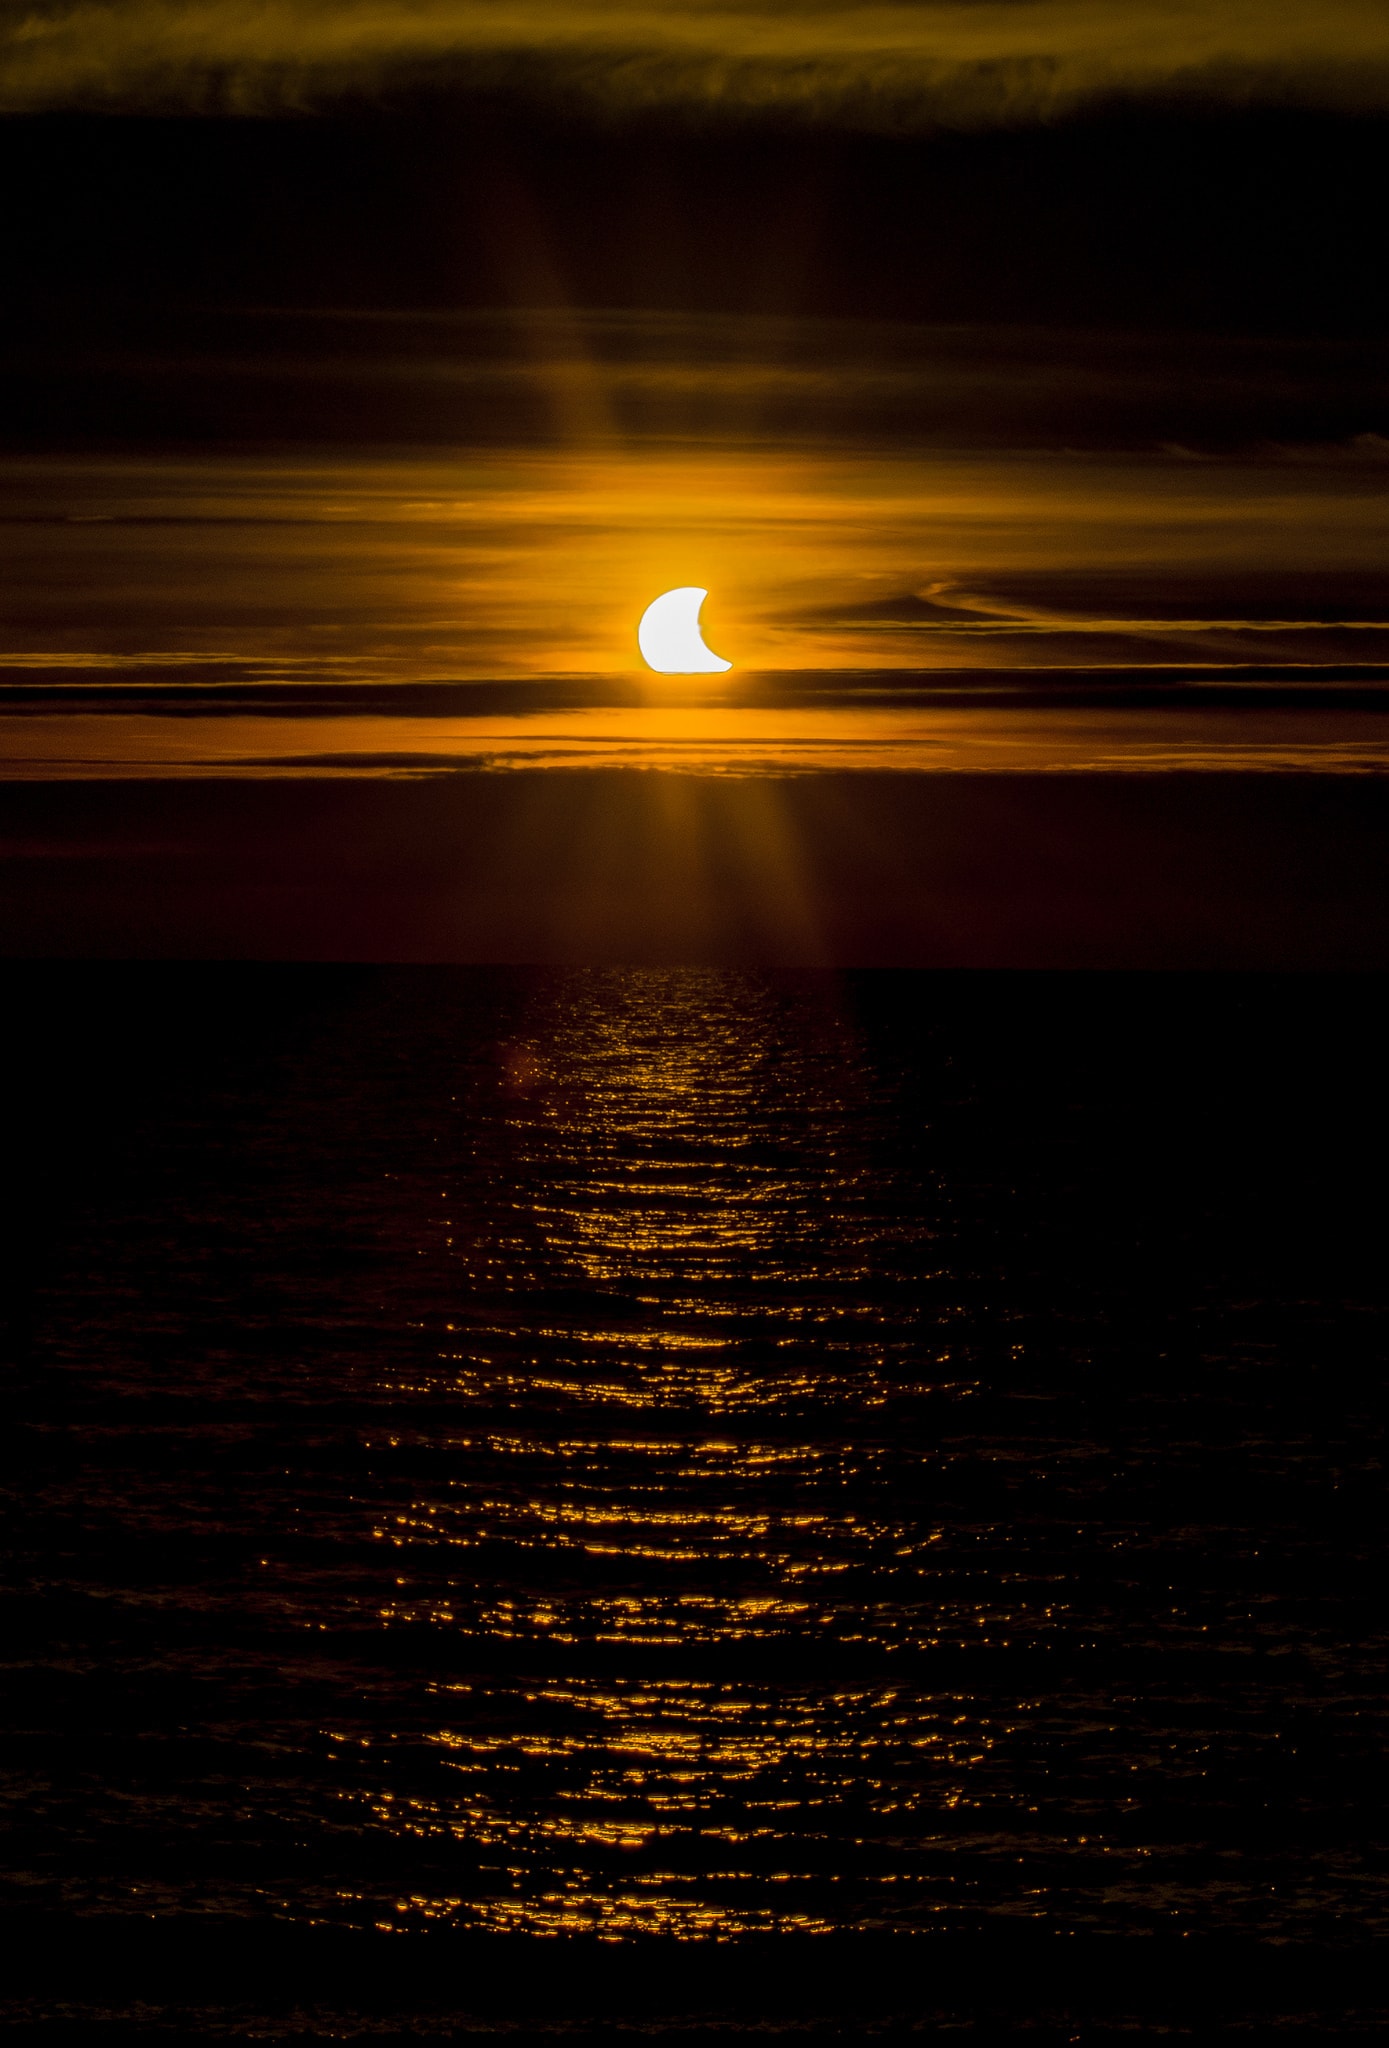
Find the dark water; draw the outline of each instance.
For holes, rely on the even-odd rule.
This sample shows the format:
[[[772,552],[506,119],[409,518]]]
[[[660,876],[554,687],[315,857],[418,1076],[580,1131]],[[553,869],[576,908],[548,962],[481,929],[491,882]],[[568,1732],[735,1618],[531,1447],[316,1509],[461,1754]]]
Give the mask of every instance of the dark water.
[[[308,1927],[668,1935],[989,1933],[1005,1922],[1074,1935],[1180,1934],[1350,1945],[1389,1932],[1385,1551],[1384,986],[1377,981],[969,976],[768,977],[714,971],[8,969],[7,1691],[5,1897],[24,1915],[246,1917]]]

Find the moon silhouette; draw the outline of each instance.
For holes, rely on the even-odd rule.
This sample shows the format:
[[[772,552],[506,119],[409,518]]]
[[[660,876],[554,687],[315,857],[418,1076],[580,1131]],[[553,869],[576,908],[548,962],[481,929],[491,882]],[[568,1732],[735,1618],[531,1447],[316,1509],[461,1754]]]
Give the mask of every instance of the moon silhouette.
[[[646,608],[638,627],[638,644],[644,660],[653,671],[663,674],[696,674],[728,671],[733,666],[706,646],[699,627],[699,612],[708,591],[698,586],[682,586],[660,595]]]

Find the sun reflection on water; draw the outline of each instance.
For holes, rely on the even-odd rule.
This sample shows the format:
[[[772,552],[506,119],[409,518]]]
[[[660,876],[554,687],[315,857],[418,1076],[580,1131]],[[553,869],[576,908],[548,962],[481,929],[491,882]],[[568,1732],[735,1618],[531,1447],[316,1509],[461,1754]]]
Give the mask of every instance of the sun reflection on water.
[[[806,1815],[860,1813],[861,1861],[926,1810],[954,1810],[994,1736],[917,1683],[844,1682],[845,1661],[867,1647],[870,1662],[1008,1630],[1000,1588],[933,1584],[940,1528],[901,1485],[904,1457],[889,1416],[969,1393],[957,1361],[918,1315],[922,1289],[942,1290],[942,1192],[928,1183],[885,1225],[882,1147],[894,1110],[824,983],[777,987],[756,977],[608,973],[554,978],[497,1056],[507,1162],[485,1197],[442,1174],[423,1264],[449,1279],[434,1391],[461,1425],[418,1435],[432,1483],[372,1531],[399,1561],[395,1588],[370,1617],[374,1628],[442,1639],[468,1674],[432,1680],[426,1717],[407,1739],[432,1790],[406,1801],[364,1788],[349,1799],[365,1825],[467,1857],[476,1877],[465,1892],[413,1893],[396,1904],[397,1919],[620,1934],[640,1928],[697,1937],[755,1928],[824,1928],[822,1855]],[[889,1852],[881,1884],[912,1886]]]

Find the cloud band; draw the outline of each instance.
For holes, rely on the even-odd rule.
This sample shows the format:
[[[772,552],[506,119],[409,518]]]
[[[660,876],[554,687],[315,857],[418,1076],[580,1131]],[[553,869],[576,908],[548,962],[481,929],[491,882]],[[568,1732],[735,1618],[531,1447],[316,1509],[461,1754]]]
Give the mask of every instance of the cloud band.
[[[755,4],[577,4],[571,0],[221,0],[47,0],[0,26],[0,110],[17,113],[79,108],[135,112],[277,113],[431,85],[517,91],[628,115],[663,109],[731,118],[765,115],[892,128],[977,127],[1060,118],[1109,101],[1138,97],[1222,104],[1285,104],[1368,112],[1389,108],[1389,14],[1379,0],[1265,0],[1141,0],[1119,9],[1103,0],[939,0],[858,7],[755,0]]]

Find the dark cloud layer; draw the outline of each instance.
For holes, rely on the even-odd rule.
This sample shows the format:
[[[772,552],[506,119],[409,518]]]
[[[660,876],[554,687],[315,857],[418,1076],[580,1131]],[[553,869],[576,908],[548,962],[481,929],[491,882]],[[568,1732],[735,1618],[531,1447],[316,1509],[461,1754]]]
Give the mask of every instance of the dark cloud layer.
[[[168,352],[187,344],[189,308],[527,309],[734,314],[782,322],[831,318],[1144,330],[1376,335],[1389,316],[1382,210],[1364,202],[1389,184],[1389,121],[1273,109],[1193,113],[1155,107],[982,132],[889,137],[756,125],[694,129],[666,122],[600,127],[515,101],[433,94],[401,107],[272,120],[117,119],[71,116],[0,119],[0,179],[13,202],[0,212],[0,333],[28,334],[43,355],[98,349],[144,325],[139,345]]]
[[[13,445],[348,444],[607,446],[655,441],[1161,451],[1176,461],[1232,451],[1338,447],[1348,472],[1374,477],[1389,468],[1389,371],[1377,337],[1204,335],[951,323],[525,308],[464,312],[170,310],[160,305],[77,325],[62,314],[10,319],[0,338],[0,438]]]

